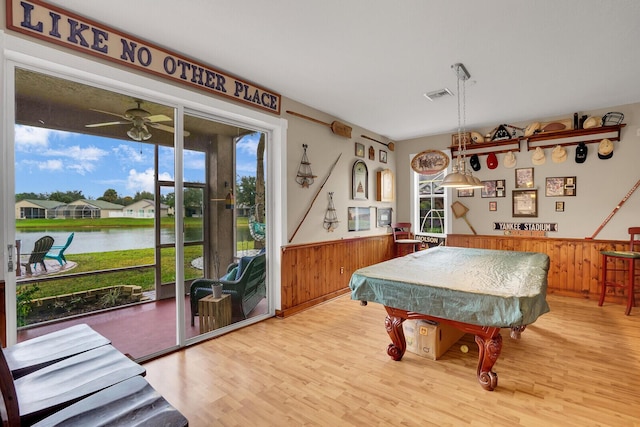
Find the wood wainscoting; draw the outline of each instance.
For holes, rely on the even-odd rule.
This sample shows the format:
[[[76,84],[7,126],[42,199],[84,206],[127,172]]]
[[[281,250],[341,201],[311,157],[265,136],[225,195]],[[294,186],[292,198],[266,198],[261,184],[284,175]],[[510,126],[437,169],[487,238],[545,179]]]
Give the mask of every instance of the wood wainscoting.
[[[276,312],[277,317],[285,317],[335,297],[349,292],[348,284],[353,272],[359,268],[391,259],[394,255],[394,243],[392,235],[375,236],[297,245],[290,245],[282,247],[281,269],[281,309]]]
[[[629,241],[546,238],[475,235],[454,235],[447,235],[447,245],[460,247],[490,249],[522,251],[539,252],[547,254],[550,258],[550,267],[548,277],[548,294],[555,294],[563,296],[577,297],[598,300],[600,294],[601,270],[601,250],[629,250]],[[608,295],[606,301],[620,303],[624,302],[623,289],[616,289],[615,294]],[[616,280],[623,278],[619,276]]]

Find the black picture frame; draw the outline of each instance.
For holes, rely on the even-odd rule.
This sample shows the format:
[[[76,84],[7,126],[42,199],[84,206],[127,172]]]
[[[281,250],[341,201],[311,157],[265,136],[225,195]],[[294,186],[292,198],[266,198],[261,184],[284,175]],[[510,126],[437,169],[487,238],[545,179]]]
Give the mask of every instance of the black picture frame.
[[[379,150],[379,159],[381,163],[387,163],[387,151],[383,150]]]
[[[352,170],[352,200],[368,200],[368,191],[369,187],[368,182],[368,169],[366,163],[362,160],[355,160]]]

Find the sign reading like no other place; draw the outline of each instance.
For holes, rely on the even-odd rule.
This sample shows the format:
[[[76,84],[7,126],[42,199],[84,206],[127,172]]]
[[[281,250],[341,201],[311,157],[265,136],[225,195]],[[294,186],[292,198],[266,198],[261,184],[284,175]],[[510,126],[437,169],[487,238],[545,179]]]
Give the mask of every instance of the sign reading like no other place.
[[[238,101],[280,115],[281,103],[281,96],[255,85],[154,45],[124,34],[113,29],[40,1],[7,0],[7,28],[34,37],[149,73]]]
[[[540,237],[545,237],[547,232],[558,232],[558,223],[519,223],[493,222],[493,229],[503,231],[505,236],[517,236]]]

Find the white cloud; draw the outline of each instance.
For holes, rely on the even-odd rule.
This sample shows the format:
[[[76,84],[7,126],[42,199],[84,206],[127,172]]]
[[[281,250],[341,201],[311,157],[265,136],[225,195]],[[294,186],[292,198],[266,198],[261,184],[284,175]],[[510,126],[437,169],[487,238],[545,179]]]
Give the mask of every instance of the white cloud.
[[[253,133],[242,138],[238,141],[237,145],[237,149],[243,154],[250,156],[256,157],[257,148],[259,141],[260,137],[260,133]]]
[[[17,125],[14,127],[15,137],[15,146],[17,151],[29,151],[32,149],[40,149],[48,147],[50,138],[54,131],[46,129],[26,126]]]
[[[37,166],[40,170],[55,171],[59,171],[63,170],[63,163],[61,160],[55,159],[51,159],[43,162],[37,162]]]
[[[51,156],[67,157],[79,162],[95,162],[100,160],[109,154],[107,151],[93,146],[86,147],[86,148],[77,145],[73,146],[67,146],[62,149],[54,149],[46,150],[42,155]]]
[[[120,144],[112,149],[113,153],[120,159],[135,163],[141,163],[145,161],[145,157],[141,151],[132,146],[124,144]]]
[[[154,170],[150,168],[142,172],[138,172],[134,169],[130,169],[128,177],[126,187],[129,190],[133,192],[142,192],[140,191],[154,192]],[[167,173],[161,173],[158,180],[165,181],[173,181],[172,177]]]
[[[191,169],[205,171],[205,155],[203,152],[199,152],[188,150],[184,150],[183,154],[184,166],[185,169]]]

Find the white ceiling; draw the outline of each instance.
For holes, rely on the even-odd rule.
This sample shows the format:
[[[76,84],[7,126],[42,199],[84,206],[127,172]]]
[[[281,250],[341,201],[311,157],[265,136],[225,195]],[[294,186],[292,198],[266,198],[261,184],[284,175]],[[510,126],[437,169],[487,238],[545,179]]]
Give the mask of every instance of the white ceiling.
[[[455,131],[457,124],[456,96],[430,103],[422,94],[446,87],[456,93],[456,77],[450,67],[456,62],[463,62],[472,76],[467,88],[467,128],[471,129],[566,115],[640,101],[640,48],[640,2],[636,0],[487,0],[483,1],[445,0],[269,0],[196,0],[188,1],[163,0],[49,0],[53,4],[253,82],[345,121],[395,140]]]

